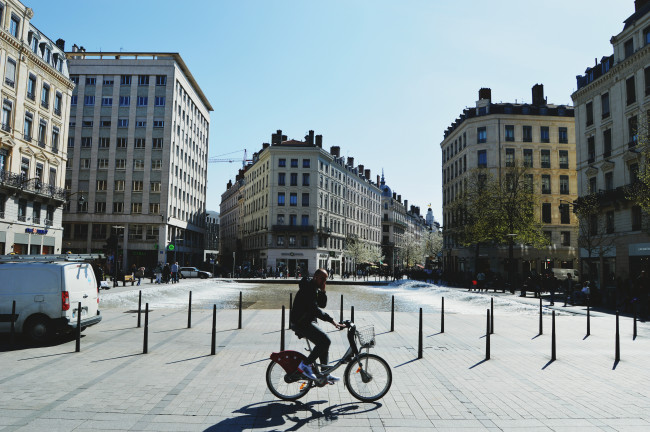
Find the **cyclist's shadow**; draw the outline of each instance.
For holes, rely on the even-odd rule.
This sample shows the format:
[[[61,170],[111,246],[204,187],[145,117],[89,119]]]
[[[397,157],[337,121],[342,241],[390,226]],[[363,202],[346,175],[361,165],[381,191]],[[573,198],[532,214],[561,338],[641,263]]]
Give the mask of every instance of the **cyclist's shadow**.
[[[357,414],[377,410],[382,404],[375,402],[361,406],[356,403],[350,403],[328,406],[322,412],[316,409],[316,405],[326,403],[326,400],[306,402],[285,402],[277,401],[256,403],[245,406],[233,412],[242,415],[226,419],[210,427],[206,431],[222,432],[274,428],[269,431],[296,431],[304,426],[314,422],[320,425],[335,421],[342,415]]]

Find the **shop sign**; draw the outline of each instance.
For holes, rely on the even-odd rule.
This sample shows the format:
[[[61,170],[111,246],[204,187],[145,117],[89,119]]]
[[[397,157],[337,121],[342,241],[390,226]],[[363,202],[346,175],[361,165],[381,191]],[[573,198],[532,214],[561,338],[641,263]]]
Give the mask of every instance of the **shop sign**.
[[[44,235],[48,234],[48,230],[46,229],[29,228],[25,228],[25,233],[30,234],[35,234]]]
[[[638,244],[631,244],[628,246],[629,250],[628,249],[629,256],[646,256],[650,255],[650,243],[640,243]]]

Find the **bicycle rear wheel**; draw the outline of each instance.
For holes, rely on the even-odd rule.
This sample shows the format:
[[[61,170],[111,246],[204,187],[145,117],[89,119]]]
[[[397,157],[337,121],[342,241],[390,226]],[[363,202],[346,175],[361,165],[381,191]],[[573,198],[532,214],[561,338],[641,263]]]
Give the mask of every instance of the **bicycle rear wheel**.
[[[345,384],[352,395],[357,399],[361,401],[368,402],[377,400],[383,397],[389,390],[392,383],[392,373],[390,367],[385,360],[378,356],[373,354],[361,354],[358,360],[351,362],[347,367],[344,373]]]
[[[312,382],[296,373],[295,374],[287,374],[283,368],[277,363],[271,360],[266,372],[266,380],[269,390],[277,397],[283,400],[296,400],[302,397],[309,391],[312,386]]]

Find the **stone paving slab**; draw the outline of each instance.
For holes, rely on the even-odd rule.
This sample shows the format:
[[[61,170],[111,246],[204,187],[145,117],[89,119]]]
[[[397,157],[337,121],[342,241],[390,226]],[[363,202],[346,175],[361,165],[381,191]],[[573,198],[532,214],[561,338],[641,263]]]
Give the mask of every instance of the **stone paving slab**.
[[[650,430],[650,370],[647,366],[650,349],[650,328],[639,322],[639,337],[632,341],[632,320],[620,318],[620,340],[621,362],[615,363],[615,317],[603,313],[591,318],[591,335],[586,337],[586,317],[567,315],[556,316],[557,361],[551,362],[551,317],[544,315],[544,334],[538,335],[538,317],[526,315],[495,316],[495,334],[491,335],[491,360],[485,360],[485,316],[446,314],[444,333],[440,333],[440,315],[424,314],[424,357],[418,360],[418,314],[396,313],[396,332],[390,332],[390,313],[356,311],[357,325],[374,324],[378,338],[375,353],[385,358],[393,368],[393,384],[389,393],[377,403],[362,403],[352,398],[342,383],[313,390],[297,403],[278,401],[266,388],[265,373],[270,352],[280,350],[280,310],[244,310],[242,330],[237,330],[237,310],[217,311],[216,356],[210,356],[212,310],[193,310],[192,329],[187,329],[187,310],[158,309],[149,316],[149,354],[143,354],[143,328],[136,328],[136,314],[110,309],[105,311],[102,323],[84,331],[81,353],[74,353],[74,340],[43,347],[25,347],[0,353],[0,431],[78,430],[235,431],[315,430],[378,431],[447,430],[542,430],[546,431],[581,430]],[[331,360],[339,357],[346,349],[345,333],[323,324],[332,339]],[[286,331],[286,349],[302,350],[305,344]]]

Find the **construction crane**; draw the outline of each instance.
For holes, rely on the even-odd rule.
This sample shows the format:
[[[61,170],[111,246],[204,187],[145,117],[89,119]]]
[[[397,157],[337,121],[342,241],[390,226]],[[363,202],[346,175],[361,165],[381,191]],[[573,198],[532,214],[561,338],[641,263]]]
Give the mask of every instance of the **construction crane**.
[[[234,153],[238,153],[243,150],[244,152],[242,163],[242,168],[244,168],[247,162],[251,162],[251,160],[247,158],[247,149],[241,149],[233,152],[211,157],[208,158],[208,163],[224,163],[222,162],[232,163],[238,161],[238,158],[221,158],[222,156],[226,156]]]

